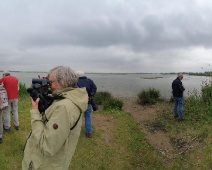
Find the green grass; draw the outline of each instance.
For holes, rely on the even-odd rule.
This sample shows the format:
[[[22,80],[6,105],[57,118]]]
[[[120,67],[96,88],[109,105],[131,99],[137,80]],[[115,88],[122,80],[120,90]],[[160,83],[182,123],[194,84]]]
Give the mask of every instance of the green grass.
[[[102,136],[104,135],[104,131],[100,129],[94,129],[94,133],[93,138],[89,139],[84,137],[84,128],[82,128],[82,131],[75,154],[72,160],[71,169],[116,169],[138,169],[150,167],[163,167],[159,160],[157,153],[145,142],[143,133],[140,130],[135,122],[134,122],[129,113],[125,113],[118,111],[111,112],[107,111],[98,111],[93,114],[99,114],[112,116],[114,126],[111,130],[111,137],[112,143],[110,144],[106,141],[102,140]],[[10,133],[3,133],[3,142],[0,146],[0,169],[9,170],[20,170],[23,157],[23,149],[31,128],[30,121],[30,101],[29,96],[23,96],[19,98],[19,112],[20,130],[16,131],[12,126]]]
[[[175,158],[170,159],[166,166],[166,169],[181,169],[185,170],[196,169],[212,169],[212,165],[211,161],[212,157],[212,144],[211,140],[212,134],[212,127],[211,110],[208,110],[209,105],[208,107],[207,103],[203,103],[202,96],[198,96],[194,94],[189,97],[189,98],[185,100],[183,114],[186,120],[182,122],[178,122],[177,120],[173,118],[173,103],[170,103],[170,107],[164,111],[152,122],[147,123],[157,123],[166,130],[166,134],[169,138],[171,143],[177,145],[173,148],[175,148],[175,152],[172,156]],[[164,160],[167,158],[165,155]]]
[[[105,103],[103,105],[103,110],[114,111],[116,111],[121,110],[123,105],[123,101],[122,101],[119,99],[113,98],[111,99]]]
[[[22,97],[26,96],[28,94],[26,89],[26,85],[25,84],[20,82],[19,85],[19,98],[21,96]]]
[[[3,133],[3,142],[0,146],[0,169],[5,170],[20,170],[21,168],[21,164],[23,156],[23,150],[26,139],[30,130],[30,116],[29,112],[30,106],[30,101],[28,96],[23,97],[19,98],[19,113],[20,127],[21,127],[19,131],[14,130],[13,126],[10,133]]]
[[[85,138],[83,132],[79,140],[78,146],[74,156],[71,164],[70,169],[80,170],[81,169],[98,169],[103,170],[110,169],[114,170],[127,169],[131,169],[135,170],[146,169],[154,167],[161,168],[163,167],[156,152],[145,142],[143,134],[135,123],[132,119],[130,114],[121,112],[104,112],[103,114],[112,115],[114,128],[111,134],[111,138],[112,142],[108,143],[102,140],[104,133],[101,129],[94,129],[94,134],[93,138],[89,139]]]
[[[174,147],[175,154],[174,152],[172,159],[159,153],[157,148],[150,146],[145,139],[145,135],[141,130],[138,125],[132,117],[130,113],[126,113],[122,111],[116,110],[111,111],[106,110],[93,112],[94,116],[104,116],[109,117],[112,124],[109,128],[108,138],[102,128],[94,128],[94,133],[92,138],[86,138],[84,135],[84,127],[83,127],[77,147],[71,163],[70,169],[79,170],[89,169],[96,170],[126,170],[130,169],[137,170],[160,170],[165,169],[170,170],[181,169],[185,170],[198,169],[212,169],[212,115],[212,107],[199,95],[193,94],[185,101],[183,113],[187,121],[181,122],[176,121],[173,117],[173,103],[169,103],[166,109],[162,109],[158,108],[158,116],[156,119],[142,123],[150,124],[156,127],[161,126],[158,130],[165,129],[164,134],[169,138],[171,143],[177,146],[185,146],[183,147]],[[29,95],[21,95],[19,99],[19,110],[20,130],[16,131],[12,126],[10,133],[3,133],[3,142],[0,146],[0,169],[5,170],[20,170],[23,156],[23,150],[25,142],[29,134],[31,128],[30,121],[30,115],[29,111],[31,106]],[[207,88],[205,93],[211,88]],[[164,100],[161,104],[164,104]]]

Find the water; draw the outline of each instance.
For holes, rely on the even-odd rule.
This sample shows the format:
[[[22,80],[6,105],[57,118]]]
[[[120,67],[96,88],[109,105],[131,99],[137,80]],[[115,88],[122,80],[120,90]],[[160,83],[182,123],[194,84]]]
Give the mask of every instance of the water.
[[[115,96],[118,97],[118,96],[125,97],[132,97],[137,96],[137,95],[140,91],[151,87],[156,89],[160,91],[162,97],[169,99],[171,96],[171,85],[172,81],[176,78],[176,75],[170,74],[163,75],[161,74],[86,74],[86,76],[94,80],[94,81],[97,86],[98,91],[105,91],[109,92]],[[201,88],[203,84],[204,81],[209,81],[209,77],[201,76],[194,76],[184,75],[184,79],[182,81],[183,84],[186,89],[184,93],[185,98],[186,97],[196,88],[197,92],[201,92]],[[16,76],[19,80],[19,82],[25,83],[28,88],[31,84],[32,77],[33,78],[38,78],[38,75],[42,76],[41,77],[46,75],[48,73],[31,73],[17,72],[13,72],[10,74]]]
[[[172,90],[171,86],[172,82],[176,77],[176,75],[170,74],[165,75],[159,74],[91,74],[87,76],[91,78],[94,80],[98,87],[98,91],[106,91],[110,92],[115,96],[121,96],[125,97],[129,96],[130,97],[137,96],[137,94],[143,90],[150,88],[154,88],[160,91],[161,95],[165,98],[169,100],[172,95]],[[182,81],[183,84],[186,90],[185,89],[184,96],[186,97],[190,94],[195,90],[200,93],[203,82],[208,81],[209,78],[204,76],[194,76],[184,75],[184,79]]]

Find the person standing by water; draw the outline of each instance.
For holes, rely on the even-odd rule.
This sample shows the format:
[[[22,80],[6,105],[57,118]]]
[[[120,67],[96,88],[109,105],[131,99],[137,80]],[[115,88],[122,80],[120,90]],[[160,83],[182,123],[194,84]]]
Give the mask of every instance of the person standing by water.
[[[31,97],[31,124],[32,128],[31,133],[26,143],[24,151],[24,157],[22,161],[22,170],[36,169],[43,170],[68,170],[71,160],[76,148],[80,134],[81,130],[82,122],[82,118],[81,114],[87,109],[88,96],[85,88],[77,88],[78,77],[75,71],[74,71],[69,67],[63,66],[59,66],[50,70],[47,77],[49,81],[49,86],[53,92],[52,94],[54,101],[44,112],[40,113],[38,105],[40,98],[37,98],[35,102]]]
[[[78,84],[77,82],[78,87],[86,87],[86,88],[88,95],[89,98],[88,103],[87,109],[84,113],[85,121],[85,135],[87,138],[91,138],[92,136],[92,122],[91,117],[92,107],[92,103],[91,105],[94,95],[96,94],[97,88],[97,87],[93,81],[94,80],[92,80],[88,78],[83,74],[86,74],[82,71],[77,71],[77,73],[79,77]]]
[[[177,77],[172,83],[172,90],[174,101],[174,117],[177,118],[179,117],[179,121],[183,121],[184,120],[182,112],[183,110],[183,93],[185,90],[185,89],[182,83],[183,75],[182,73],[179,73]]]
[[[8,98],[8,107],[3,111],[4,117],[4,131],[6,132],[10,132],[11,122],[11,118],[10,114],[12,111],[13,120],[15,129],[18,130],[19,130],[19,124],[18,107],[18,96],[19,86],[18,79],[14,76],[12,76],[8,70],[4,70],[3,73],[3,78],[0,79],[0,83],[4,83],[3,84],[6,90]]]

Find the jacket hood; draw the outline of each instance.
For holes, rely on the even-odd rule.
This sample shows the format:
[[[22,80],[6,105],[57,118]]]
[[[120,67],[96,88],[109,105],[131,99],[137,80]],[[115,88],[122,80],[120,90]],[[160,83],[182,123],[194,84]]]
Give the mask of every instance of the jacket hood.
[[[59,95],[70,100],[79,108],[81,112],[83,112],[87,109],[88,105],[87,106],[88,100],[88,95],[86,89],[87,88],[76,88],[68,87],[70,88],[66,88],[59,90],[53,91],[54,94]]]

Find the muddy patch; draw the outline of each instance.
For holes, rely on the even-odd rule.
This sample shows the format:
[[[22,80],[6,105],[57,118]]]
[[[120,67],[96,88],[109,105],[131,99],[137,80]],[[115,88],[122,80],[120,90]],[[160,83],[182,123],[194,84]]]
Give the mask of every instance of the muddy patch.
[[[113,143],[113,137],[112,137],[114,126],[114,122],[113,117],[114,116],[110,115],[97,114],[96,113],[92,115],[92,117],[93,127],[97,130],[99,130],[103,132],[101,136],[102,141],[106,142],[109,145],[113,145],[114,141]]]
[[[146,124],[146,128],[151,132],[161,131],[166,132],[167,132],[167,131],[164,125],[160,122],[152,122],[148,124]]]

